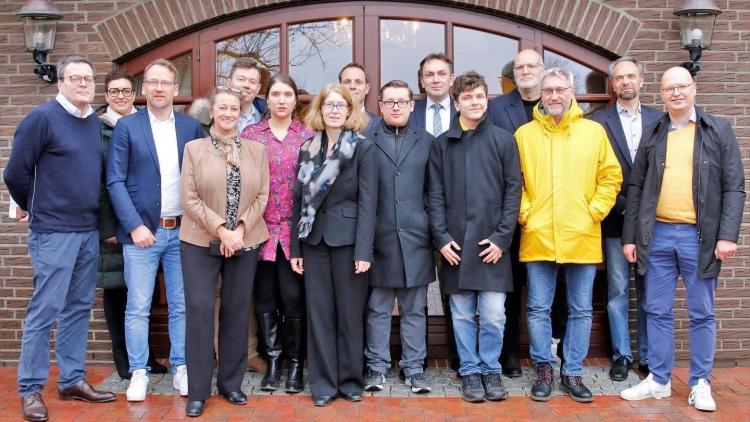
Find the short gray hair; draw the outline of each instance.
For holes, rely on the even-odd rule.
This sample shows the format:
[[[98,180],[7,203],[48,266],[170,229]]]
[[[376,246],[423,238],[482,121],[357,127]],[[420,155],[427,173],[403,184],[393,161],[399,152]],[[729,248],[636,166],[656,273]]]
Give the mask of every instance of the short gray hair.
[[[57,77],[59,80],[63,80],[65,75],[64,76],[65,69],[69,64],[76,63],[84,63],[89,65],[94,73],[94,67],[92,63],[86,58],[80,55],[69,55],[61,58],[57,63]]]
[[[574,86],[575,82],[573,73],[569,70],[565,68],[559,67],[553,67],[544,71],[543,76],[542,74],[540,85],[542,85],[547,78],[552,77],[556,77],[561,78],[567,80],[570,87]]]
[[[645,73],[645,67],[643,63],[635,57],[631,56],[624,56],[612,62],[608,67],[608,75],[611,80],[613,77],[614,68],[619,64],[624,62],[628,62],[632,63],[637,67],[640,77],[644,79]]]

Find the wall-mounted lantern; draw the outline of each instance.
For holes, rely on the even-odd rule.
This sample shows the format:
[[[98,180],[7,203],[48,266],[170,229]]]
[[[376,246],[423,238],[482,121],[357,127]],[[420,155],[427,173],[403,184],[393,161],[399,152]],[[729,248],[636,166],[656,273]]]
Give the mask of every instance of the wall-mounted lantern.
[[[38,75],[43,80],[49,83],[54,83],[57,79],[56,70],[56,66],[52,64],[46,63],[47,56],[54,48],[57,23],[64,16],[56,7],[45,0],[29,0],[16,15],[20,17],[24,20],[24,27],[25,43],[27,51],[32,52],[35,63],[34,73]]]

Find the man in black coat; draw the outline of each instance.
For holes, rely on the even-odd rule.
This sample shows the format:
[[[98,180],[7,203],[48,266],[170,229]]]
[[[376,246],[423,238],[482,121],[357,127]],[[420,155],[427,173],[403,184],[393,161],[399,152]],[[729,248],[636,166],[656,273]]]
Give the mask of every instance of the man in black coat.
[[[365,382],[365,390],[383,390],[385,374],[391,363],[389,347],[391,330],[391,316],[394,304],[394,299],[398,299],[402,356],[399,364],[413,393],[426,393],[432,390],[422,372],[426,355],[426,323],[427,287],[435,278],[435,265],[426,206],[426,173],[433,137],[424,130],[408,122],[413,105],[413,93],[405,81],[395,80],[387,83],[380,90],[380,108],[383,119],[363,135],[377,146],[374,151],[379,164],[377,220],[374,241],[373,264],[369,280],[371,290],[366,309],[366,328],[367,344],[365,350],[368,370]]]
[[[623,57],[613,62],[609,68],[609,76],[617,98],[616,104],[593,115],[591,119],[600,123],[606,130],[610,142],[621,167],[623,176],[623,183],[615,205],[602,223],[607,274],[607,314],[609,322],[613,354],[613,363],[608,375],[615,381],[624,381],[627,377],[633,358],[630,343],[629,325],[628,323],[630,266],[622,253],[621,240],[623,218],[627,193],[627,185],[636,151],[640,142],[643,128],[650,126],[664,114],[641,104],[639,98],[639,92],[643,85],[644,65],[635,57]],[[639,356],[639,369],[648,374],[648,354],[646,330],[644,278],[636,273],[637,315],[637,341]]]
[[[661,83],[661,96],[668,112],[656,124],[645,128],[630,177],[622,237],[623,251],[628,261],[637,264],[637,271],[646,278],[648,346],[650,375],[639,384],[619,393],[622,398],[628,400],[669,397],[671,393],[671,378],[675,355],[673,309],[678,275],[683,279],[688,313],[691,356],[689,384],[692,388],[687,404],[705,411],[715,411],[716,405],[711,394],[710,380],[716,344],[716,326],[714,308],[715,289],[722,262],[736,253],[745,200],[745,179],[740,148],[729,122],[710,115],[695,106],[696,84],[687,70],[681,67],[672,67],[664,73]]]
[[[453,85],[453,99],[459,114],[452,121],[449,129],[434,142],[430,157],[428,203],[429,216],[435,244],[442,256],[440,275],[441,291],[449,295],[455,339],[460,359],[459,375],[462,379],[462,394],[465,401],[504,400],[507,396],[507,391],[502,384],[501,367],[498,360],[502,344],[505,315],[505,293],[513,289],[511,264],[507,253],[510,246],[519,211],[521,192],[521,178],[518,152],[514,139],[510,133],[491,124],[485,117],[487,105],[487,86],[482,76],[471,71],[457,77]],[[477,328],[474,317],[479,313],[479,346],[477,350]]]
[[[489,101],[487,117],[494,125],[513,133],[521,126],[533,120],[532,109],[539,102],[541,95],[541,77],[544,71],[543,57],[534,50],[527,49],[519,52],[513,60],[513,74],[517,88],[506,94],[496,97]],[[514,279],[513,291],[507,294],[505,306],[507,317],[500,360],[504,375],[514,378],[522,375],[519,357],[520,317],[523,310],[521,306],[522,290],[526,283],[525,266],[519,262],[520,231],[516,229],[511,247],[511,255]],[[553,337],[561,339],[557,347],[557,354],[563,361],[562,346],[567,320],[567,301],[565,297],[564,273],[559,271],[552,312]]]

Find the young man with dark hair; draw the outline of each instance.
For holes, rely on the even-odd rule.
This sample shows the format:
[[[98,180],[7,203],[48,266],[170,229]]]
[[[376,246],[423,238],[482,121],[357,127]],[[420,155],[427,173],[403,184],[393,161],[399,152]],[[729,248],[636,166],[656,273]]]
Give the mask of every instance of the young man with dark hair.
[[[441,291],[449,296],[455,340],[460,360],[459,374],[462,379],[462,394],[465,401],[504,400],[508,392],[502,384],[501,369],[498,359],[502,346],[505,317],[505,294],[513,288],[511,264],[508,252],[515,226],[521,199],[521,178],[518,153],[513,136],[508,132],[495,126],[486,118],[487,102],[487,86],[482,76],[472,70],[455,78],[452,89],[454,104],[459,113],[452,119],[449,129],[433,143],[429,168],[428,210],[435,244],[442,256],[440,271]],[[474,320],[479,312],[479,336],[477,349],[477,327]]]

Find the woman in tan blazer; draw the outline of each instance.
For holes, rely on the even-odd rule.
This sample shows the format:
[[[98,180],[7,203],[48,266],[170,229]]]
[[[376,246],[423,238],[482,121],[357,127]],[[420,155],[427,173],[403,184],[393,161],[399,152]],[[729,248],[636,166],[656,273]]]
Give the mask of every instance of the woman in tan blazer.
[[[190,142],[185,146],[181,179],[182,187],[182,204],[184,212],[180,237],[186,308],[186,355],[188,363],[188,393],[187,416],[198,416],[202,414],[205,401],[210,395],[213,364],[214,307],[219,274],[222,279],[220,291],[218,369],[217,385],[219,393],[233,404],[244,405],[247,400],[240,388],[247,360],[248,324],[254,276],[258,259],[259,246],[270,237],[263,216],[269,194],[269,171],[265,149],[262,144],[238,138],[237,130],[241,98],[239,93],[227,88],[216,88],[212,94],[210,113],[213,120],[209,137]]]

